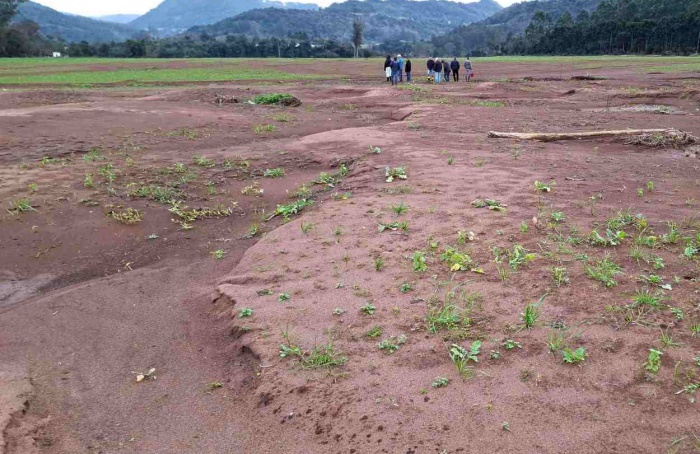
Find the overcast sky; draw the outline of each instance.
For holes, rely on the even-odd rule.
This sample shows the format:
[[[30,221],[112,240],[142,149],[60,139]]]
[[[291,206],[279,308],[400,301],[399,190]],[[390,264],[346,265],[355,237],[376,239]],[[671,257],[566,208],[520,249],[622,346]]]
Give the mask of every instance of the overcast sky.
[[[39,3],[57,10],[63,12],[87,16],[96,16],[116,14],[142,14],[157,6],[163,0],[33,0]],[[294,0],[298,2],[309,3],[315,3],[324,6],[326,6],[338,0]],[[507,6],[522,0],[495,0],[503,6]],[[469,0],[456,0],[469,3]]]

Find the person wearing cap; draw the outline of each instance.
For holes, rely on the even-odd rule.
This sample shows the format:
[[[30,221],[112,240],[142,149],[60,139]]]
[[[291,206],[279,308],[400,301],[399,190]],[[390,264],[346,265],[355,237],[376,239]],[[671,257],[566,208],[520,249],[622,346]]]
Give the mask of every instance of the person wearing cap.
[[[401,54],[397,54],[397,61],[399,64],[398,82],[403,82],[403,76],[404,64],[405,62]]]

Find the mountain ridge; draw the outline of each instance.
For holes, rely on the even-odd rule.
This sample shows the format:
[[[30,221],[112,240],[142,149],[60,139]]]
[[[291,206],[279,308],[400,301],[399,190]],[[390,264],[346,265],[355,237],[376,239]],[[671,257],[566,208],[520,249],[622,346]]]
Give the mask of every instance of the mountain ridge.
[[[463,24],[482,20],[503,8],[493,0],[482,0],[470,3],[463,3],[444,0],[426,0],[422,1],[406,0],[349,0],[315,11],[295,11],[272,8],[252,10],[210,25],[191,28],[188,32],[218,36],[241,34],[260,38],[275,37],[303,36],[313,39],[349,40],[352,30],[352,23],[356,17],[361,19],[365,26],[365,41],[378,43],[389,40],[418,41]]]
[[[34,22],[40,25],[40,33],[45,36],[60,38],[70,42],[86,41],[99,43],[103,42],[122,41],[136,37],[143,33],[124,25],[102,21],[96,19],[62,13],[53,9],[28,0],[19,6],[16,16],[12,19],[13,23],[28,21]]]
[[[319,5],[289,2],[285,3],[272,0],[165,0],[155,8],[129,23],[130,26],[137,29],[146,30],[158,36],[169,36],[183,32],[192,27],[212,24],[251,10],[273,7],[285,10],[312,10],[319,9]]]

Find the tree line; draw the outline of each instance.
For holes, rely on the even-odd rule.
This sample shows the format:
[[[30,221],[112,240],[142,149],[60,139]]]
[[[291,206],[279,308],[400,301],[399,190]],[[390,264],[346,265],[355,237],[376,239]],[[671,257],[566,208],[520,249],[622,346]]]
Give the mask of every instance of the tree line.
[[[481,24],[459,28],[454,33],[433,38],[432,43],[437,54],[506,55],[568,55],[635,54],[675,54],[686,55],[700,52],[700,0],[604,0],[591,12],[581,11],[575,19],[567,12],[556,18],[544,11],[537,11],[522,35],[510,33],[504,27]]]

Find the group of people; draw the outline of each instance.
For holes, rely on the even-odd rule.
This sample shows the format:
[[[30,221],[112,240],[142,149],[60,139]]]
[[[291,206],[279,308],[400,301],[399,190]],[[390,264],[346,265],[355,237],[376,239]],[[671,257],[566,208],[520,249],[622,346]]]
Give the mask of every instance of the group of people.
[[[455,56],[451,62],[437,58],[430,57],[427,62],[427,73],[430,80],[437,83],[450,81],[450,74],[454,82],[460,81],[460,72],[462,65]],[[387,55],[384,65],[386,80],[394,86],[403,81],[403,75],[406,74],[406,82],[410,83],[412,79],[412,64],[410,59],[405,59],[399,54],[395,57]],[[464,78],[468,83],[473,76],[473,69],[469,57],[466,57],[463,66],[465,70]]]
[[[405,59],[399,54],[393,58],[388,54],[384,64],[385,74],[388,82],[389,80],[393,85],[397,85],[399,82],[403,82],[403,74],[406,73],[406,82],[410,83],[412,79],[411,77],[412,69],[412,63],[409,59]]]

